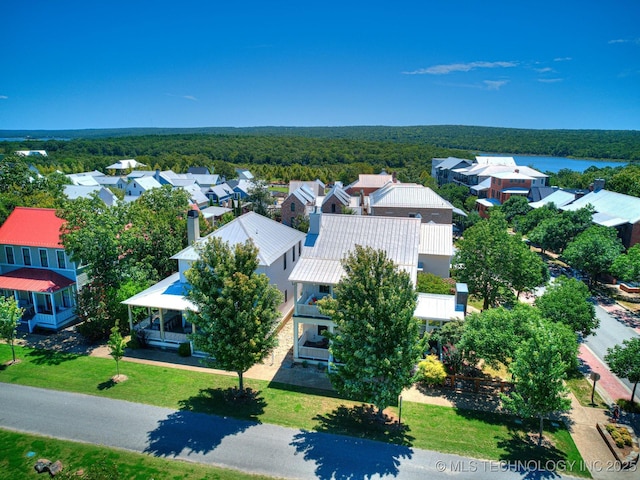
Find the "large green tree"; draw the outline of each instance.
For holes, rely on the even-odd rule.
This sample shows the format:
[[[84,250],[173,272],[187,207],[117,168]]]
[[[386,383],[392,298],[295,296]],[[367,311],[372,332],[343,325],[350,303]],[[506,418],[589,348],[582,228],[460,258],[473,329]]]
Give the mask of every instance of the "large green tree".
[[[630,401],[633,403],[637,386],[640,381],[640,337],[634,337],[634,338],[623,340],[622,345],[617,345],[607,350],[605,360],[613,373],[622,378],[627,378],[633,385]]]
[[[387,257],[386,252],[368,247],[357,246],[343,261],[345,275],[335,288],[335,298],[327,298],[318,302],[321,312],[329,315],[335,324],[335,331],[330,336],[330,351],[336,363],[332,364],[330,377],[333,385],[341,394],[357,398],[377,406],[380,418],[385,408],[396,401],[403,389],[411,385],[413,380],[412,371],[420,355],[419,325],[414,316],[417,296],[408,273],[399,270],[392,260]]]
[[[546,321],[538,309],[526,304],[518,303],[513,309],[507,309],[502,307],[468,315],[465,321],[462,337],[458,345],[465,357],[470,363],[475,364],[481,359],[492,366],[498,367],[502,364],[508,367],[516,357],[516,352],[524,340],[528,339],[537,325]],[[553,341],[561,350],[563,363],[570,369],[577,368],[577,342],[575,334],[569,327],[558,322],[547,329],[549,341]]]
[[[542,445],[543,433],[543,423],[544,417],[552,413],[569,410],[572,401],[567,397],[568,391],[563,381],[568,368],[563,359],[567,353],[562,351],[564,344],[554,342],[553,330],[556,324],[544,321],[531,324],[530,336],[522,341],[515,353],[515,359],[510,365],[510,370],[515,380],[515,388],[509,395],[501,395],[504,408],[517,415],[527,417],[537,417],[539,421],[539,430],[538,445]]]
[[[624,254],[618,256],[614,261],[612,265],[611,272],[621,280],[627,282],[640,282],[640,243],[633,246]]]
[[[58,212],[58,216],[66,220],[62,233],[62,243],[74,262],[83,265],[89,280],[78,294],[77,313],[82,323],[77,327],[81,334],[90,341],[107,339],[117,319],[124,320],[125,310],[121,304],[122,296],[119,290],[126,285],[126,293],[136,293],[174,272],[177,264],[169,258],[187,245],[186,216],[188,205],[186,192],[163,187],[144,193],[135,202],[109,207],[98,198],[81,199],[65,202]]]
[[[14,343],[16,338],[18,328],[23,311],[18,305],[14,298],[0,295],[0,337],[10,345],[12,353],[12,362],[15,363],[16,359]]]
[[[469,314],[465,320],[463,334],[458,345],[463,352],[465,357],[474,365],[480,358],[493,367],[497,367],[501,364],[507,366],[511,363],[522,340],[529,335],[530,321],[535,318],[539,318],[539,312],[529,305],[523,304],[518,304],[512,309],[507,309],[503,307],[495,308]]]
[[[589,300],[591,295],[587,286],[577,279],[560,276],[546,288],[544,294],[536,299],[535,305],[544,317],[552,321],[564,323],[576,333],[584,337],[591,334],[598,328],[599,324],[594,305]]]
[[[277,344],[276,329],[280,316],[277,306],[282,302],[282,293],[270,283],[267,275],[255,273],[258,266],[258,249],[251,241],[233,247],[220,239],[215,237],[196,247],[200,257],[185,274],[191,286],[188,297],[198,309],[188,314],[189,320],[198,327],[192,337],[196,348],[210,355],[210,361],[215,367],[238,373],[240,394],[244,394],[243,374],[255,364],[265,359]]]
[[[591,284],[597,279],[598,275],[609,272],[613,263],[623,250],[622,244],[614,228],[597,225],[593,225],[577,236],[566,248],[563,255],[566,262],[575,268],[588,274]]]
[[[513,235],[508,233],[506,220],[500,210],[492,210],[490,217],[465,230],[464,238],[459,241],[458,248],[453,260],[453,276],[460,282],[467,283],[470,292],[483,298],[483,310],[493,306],[504,300],[513,297],[512,290],[518,293],[529,291],[543,283],[548,278],[544,265],[537,255],[531,251],[522,240],[519,234]]]

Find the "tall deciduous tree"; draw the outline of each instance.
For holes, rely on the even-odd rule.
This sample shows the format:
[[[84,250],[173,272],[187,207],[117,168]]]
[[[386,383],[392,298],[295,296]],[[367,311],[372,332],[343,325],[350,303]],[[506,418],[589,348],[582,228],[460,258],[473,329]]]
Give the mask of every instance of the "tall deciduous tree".
[[[626,378],[634,385],[631,395],[630,401],[633,403],[637,386],[640,381],[640,338],[634,336],[634,338],[623,340],[622,345],[617,345],[607,350],[605,360],[613,373],[622,378]]]
[[[599,324],[594,305],[589,301],[590,295],[588,287],[582,282],[576,279],[561,276],[548,286],[543,295],[536,299],[535,304],[543,316],[552,321],[564,323],[576,333],[585,337],[593,333]]]
[[[12,353],[12,363],[16,362],[15,348],[14,344],[17,333],[17,331],[23,311],[18,305],[14,298],[1,296],[0,294],[0,337],[10,345]]]
[[[619,256],[614,260],[611,270],[611,272],[623,281],[630,282],[640,282],[640,243],[630,247],[626,253]]]
[[[266,358],[277,345],[276,329],[280,315],[278,308],[283,296],[278,289],[271,285],[266,275],[255,273],[258,266],[258,250],[252,242],[237,245],[233,248],[219,238],[213,238],[198,248],[199,258],[185,274],[191,286],[187,297],[197,306],[197,312],[189,312],[189,320],[199,328],[192,337],[196,348],[209,354],[213,366],[238,373],[240,394],[244,392],[243,375],[246,370]]]
[[[266,217],[270,217],[271,214],[269,208],[273,203],[273,198],[268,188],[268,184],[265,180],[260,179],[254,180],[253,184],[249,190],[247,199],[252,205],[252,209],[254,212]]]
[[[567,395],[568,391],[563,382],[567,371],[567,367],[563,360],[562,345],[550,340],[549,331],[554,328],[554,324],[547,322],[538,322],[533,326],[530,337],[522,342],[515,354],[515,360],[510,364],[510,369],[516,381],[514,391],[507,395],[501,395],[503,405],[507,410],[524,417],[539,417],[539,432],[538,445],[542,445],[543,433],[543,423],[544,417],[552,413],[569,410],[571,402]]]
[[[543,263],[536,254],[530,251],[519,235],[510,235],[507,230],[507,224],[503,214],[498,210],[492,210],[490,218],[480,222],[465,231],[464,238],[458,243],[458,249],[453,261],[453,275],[457,280],[468,284],[469,291],[483,298],[483,309],[494,306],[502,299],[512,296],[511,289],[521,292],[529,291],[543,283],[548,277]]]
[[[380,418],[384,409],[396,400],[402,391],[412,383],[412,370],[420,356],[419,325],[413,316],[417,300],[417,296],[408,273],[399,270],[385,252],[367,247],[356,246],[355,250],[348,255],[342,263],[346,274],[335,288],[335,298],[327,298],[318,302],[321,312],[329,315],[335,323],[335,332],[330,335],[330,351],[337,363],[331,365],[331,381],[338,392],[376,405]]]
[[[593,225],[576,237],[567,247],[564,252],[564,257],[571,266],[588,274],[592,284],[600,274],[608,273],[612,265],[623,249],[622,244],[614,228],[597,225]]]

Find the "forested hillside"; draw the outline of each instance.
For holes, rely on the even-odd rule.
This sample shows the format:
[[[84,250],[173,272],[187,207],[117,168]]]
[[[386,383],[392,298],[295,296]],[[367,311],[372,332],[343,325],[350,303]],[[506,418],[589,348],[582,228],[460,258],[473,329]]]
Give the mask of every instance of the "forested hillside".
[[[446,125],[442,126],[417,126],[401,127],[379,126],[325,127],[252,127],[242,128],[218,127],[181,129],[167,128],[149,128],[37,131],[0,131],[0,138],[30,137],[35,138],[95,139],[116,139],[122,137],[139,137],[184,135],[191,136],[221,135],[230,137],[283,137],[329,139],[345,139],[363,141],[417,144],[426,144],[441,148],[466,150],[480,152],[566,156],[580,158],[618,159],[640,162],[640,131],[578,130],[540,130]]]

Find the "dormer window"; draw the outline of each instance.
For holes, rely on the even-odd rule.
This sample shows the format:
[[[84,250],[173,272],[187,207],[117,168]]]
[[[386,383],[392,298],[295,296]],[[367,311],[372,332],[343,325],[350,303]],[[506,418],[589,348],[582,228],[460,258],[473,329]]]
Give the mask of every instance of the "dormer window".
[[[8,264],[15,264],[15,260],[13,247],[7,246],[5,248],[6,259]]]
[[[31,266],[31,260],[30,249],[28,248],[22,248],[23,262],[23,264],[27,266]]]

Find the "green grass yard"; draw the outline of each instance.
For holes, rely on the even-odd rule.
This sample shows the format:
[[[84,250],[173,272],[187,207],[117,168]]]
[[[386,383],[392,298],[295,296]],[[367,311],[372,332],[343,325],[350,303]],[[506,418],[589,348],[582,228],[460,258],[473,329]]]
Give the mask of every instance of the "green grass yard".
[[[489,460],[526,461],[534,459],[576,461],[575,465],[582,465],[581,458],[567,430],[561,425],[555,427],[547,426],[545,433],[553,444],[553,448],[539,449],[528,440],[527,433],[536,431],[536,425],[517,425],[512,417],[404,401],[402,413],[402,426],[381,427],[365,421],[368,417],[360,414],[366,409],[361,403],[338,398],[329,392],[247,379],[244,384],[257,392],[254,401],[237,404],[228,400],[228,390],[237,386],[237,377],[197,372],[126,362],[120,363],[120,372],[129,378],[125,383],[113,384],[109,379],[116,373],[114,360],[22,348],[17,348],[18,364],[0,368],[0,382],[52,388],[179,409],[243,418],[295,428],[346,434]],[[0,345],[0,365],[12,358],[8,345]],[[588,470],[572,471],[572,475],[589,476]],[[398,416],[397,407],[390,407],[389,414]]]
[[[146,480],[179,479],[190,480],[203,479],[212,480],[216,479],[235,480],[265,480],[271,477],[246,474],[233,470],[207,466],[192,462],[164,459],[117,449],[103,447],[33,435],[19,433],[0,429],[0,443],[3,447],[0,457],[0,479],[13,480],[26,480],[38,478],[50,478],[48,474],[38,475],[33,467],[38,459],[45,458],[51,461],[61,460],[64,470],[55,478],[86,478],[73,476],[80,470],[89,475],[98,470],[113,473],[116,468],[118,476],[106,476],[98,478],[118,478],[130,480]]]

